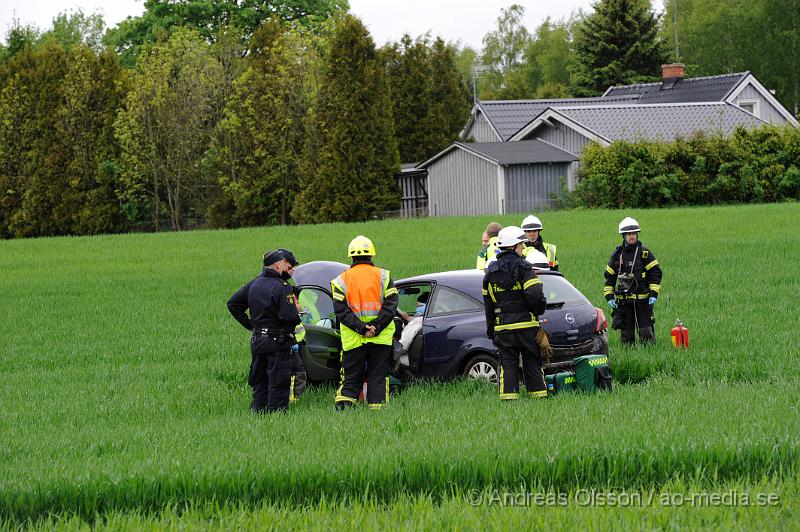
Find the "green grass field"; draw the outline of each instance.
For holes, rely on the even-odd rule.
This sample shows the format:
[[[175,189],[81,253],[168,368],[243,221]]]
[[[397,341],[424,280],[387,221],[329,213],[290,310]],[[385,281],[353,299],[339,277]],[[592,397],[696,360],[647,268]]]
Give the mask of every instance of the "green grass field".
[[[0,241],[0,435],[0,522],[5,526],[128,528],[318,526],[434,528],[584,527],[593,528],[797,527],[800,462],[800,375],[797,295],[800,291],[800,204],[638,211],[565,211],[543,214],[546,240],[558,243],[561,271],[598,306],[602,304],[603,268],[619,239],[615,226],[630,213],[643,225],[642,239],[657,255],[665,274],[657,310],[657,345],[624,351],[613,331],[610,349],[617,386],[612,394],[559,397],[501,405],[492,387],[472,382],[416,385],[395,397],[386,411],[334,413],[332,388],[314,388],[284,416],[259,417],[248,413],[248,334],[226,313],[227,296],[260,271],[260,255],[268,248],[289,247],[302,260],[345,260],[346,243],[359,232],[372,238],[378,249],[377,264],[393,271],[394,278],[472,266],[487,217],[412,220],[226,231]],[[779,501],[766,505],[578,505],[575,494],[588,491],[660,495],[698,493],[774,494]],[[571,503],[553,508],[488,504],[495,491],[565,494]],[[668,333],[678,317],[690,328],[691,349],[673,350]],[[503,224],[518,223],[523,216],[496,217]],[[475,493],[481,494],[481,504],[469,504]]]

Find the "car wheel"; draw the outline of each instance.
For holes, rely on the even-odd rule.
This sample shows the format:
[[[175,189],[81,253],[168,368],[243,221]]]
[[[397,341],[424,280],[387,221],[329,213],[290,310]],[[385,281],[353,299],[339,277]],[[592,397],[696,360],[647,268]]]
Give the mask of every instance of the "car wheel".
[[[489,382],[496,385],[498,381],[498,365],[497,360],[490,356],[486,355],[479,355],[469,360],[464,369],[464,376],[471,379]]]

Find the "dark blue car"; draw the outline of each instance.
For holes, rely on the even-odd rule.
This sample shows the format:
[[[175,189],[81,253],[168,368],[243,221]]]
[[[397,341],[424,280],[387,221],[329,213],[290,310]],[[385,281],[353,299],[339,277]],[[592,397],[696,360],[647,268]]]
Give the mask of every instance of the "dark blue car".
[[[486,324],[481,292],[483,272],[478,270],[462,270],[421,275],[396,281],[400,296],[400,310],[413,315],[420,295],[427,294],[427,303],[420,332],[409,345],[407,363],[394,369],[403,372],[406,377],[446,379],[463,376],[496,382],[498,362],[494,345],[486,335]],[[569,367],[573,358],[588,354],[608,354],[605,317],[601,309],[595,308],[560,272],[537,271],[542,281],[548,308],[540,320],[550,334],[554,355],[544,371],[549,374]],[[330,292],[330,281],[348,268],[346,264],[319,261],[301,265],[295,271],[295,280],[300,289],[300,302],[303,307],[307,333],[306,347],[302,353],[309,379],[317,382],[338,380],[340,345]]]

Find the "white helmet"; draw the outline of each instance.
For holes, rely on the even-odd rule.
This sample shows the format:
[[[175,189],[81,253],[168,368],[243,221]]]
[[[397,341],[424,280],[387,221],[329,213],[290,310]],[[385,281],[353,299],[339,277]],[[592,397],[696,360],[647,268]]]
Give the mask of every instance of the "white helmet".
[[[542,223],[538,217],[532,215],[528,215],[522,222],[521,228],[525,231],[542,230]]]
[[[525,256],[524,255],[525,260],[532,264],[536,269],[549,269],[549,262],[546,256],[542,253],[534,248],[530,247],[526,249],[527,252]]]
[[[626,217],[620,222],[619,227],[619,234],[623,234],[636,232],[640,232],[640,226],[638,222],[634,218],[630,217]]]
[[[518,243],[527,242],[528,239],[524,232],[520,227],[514,226],[508,226],[499,231],[496,245],[499,248],[512,248],[518,244]]]

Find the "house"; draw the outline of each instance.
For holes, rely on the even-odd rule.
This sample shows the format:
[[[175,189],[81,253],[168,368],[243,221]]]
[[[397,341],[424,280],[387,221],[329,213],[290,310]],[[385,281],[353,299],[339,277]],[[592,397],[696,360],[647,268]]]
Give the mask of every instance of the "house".
[[[610,87],[601,97],[506,101],[480,101],[474,106],[470,119],[461,134],[462,142],[456,142],[430,159],[416,166],[417,170],[426,171],[429,214],[436,216],[523,212],[552,206],[563,177],[570,190],[575,188],[580,152],[591,142],[608,145],[615,141],[655,140],[666,141],[688,137],[698,131],[728,136],[738,127],[753,128],[768,124],[797,126],[798,122],[750,72],[686,79],[683,65],[671,64],[662,66],[661,82]]]

